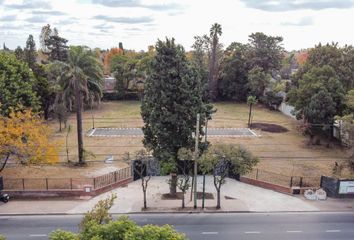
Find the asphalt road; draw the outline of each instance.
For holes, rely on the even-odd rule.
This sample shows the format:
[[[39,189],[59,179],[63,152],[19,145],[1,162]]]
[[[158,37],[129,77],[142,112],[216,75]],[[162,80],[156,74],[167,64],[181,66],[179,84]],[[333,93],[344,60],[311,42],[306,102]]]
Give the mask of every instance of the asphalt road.
[[[354,240],[354,213],[253,213],[223,214],[219,214],[148,214],[130,215],[131,218],[141,225],[148,224],[171,224],[179,231],[186,233],[187,237],[192,240],[207,240],[211,239],[226,240],[252,240],[256,239],[269,240],[321,240],[325,239],[338,240]],[[77,231],[77,226],[82,216],[76,215],[54,216],[47,216],[0,216],[0,233],[4,234],[8,240],[43,239],[47,239],[50,232],[59,228],[66,230]]]

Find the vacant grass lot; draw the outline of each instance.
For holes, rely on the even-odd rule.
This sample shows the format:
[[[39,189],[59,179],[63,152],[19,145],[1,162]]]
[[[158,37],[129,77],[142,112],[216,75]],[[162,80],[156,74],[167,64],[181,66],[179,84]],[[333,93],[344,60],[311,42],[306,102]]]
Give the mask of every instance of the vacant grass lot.
[[[258,168],[264,170],[287,175],[293,175],[318,176],[322,174],[331,175],[334,163],[342,161],[344,157],[348,155],[348,150],[335,146],[328,148],[324,146],[307,146],[308,139],[300,134],[297,130],[297,121],[278,112],[269,110],[261,106],[255,106],[253,112],[253,122],[262,123],[273,123],[287,128],[288,132],[278,133],[272,133],[254,129],[261,137],[243,138],[208,138],[213,144],[222,143],[242,144],[261,159]],[[87,154],[87,161],[91,161],[88,167],[81,169],[62,166],[26,167],[9,167],[3,171],[5,177],[70,177],[74,175],[77,177],[94,176],[108,172],[115,168],[121,168],[127,165],[122,159],[127,157],[127,153],[131,158],[136,151],[142,148],[141,138],[122,137],[118,138],[98,137],[89,137],[84,135],[84,146],[86,151],[93,154]],[[118,102],[103,102],[97,109],[87,110],[83,113],[85,134],[93,127],[141,127],[143,123],[140,116],[140,103],[136,101],[122,101]],[[212,127],[247,127],[248,113],[248,108],[247,104],[223,103],[216,103],[214,106],[217,111],[207,126]],[[70,118],[69,123],[71,130],[68,136],[69,161],[77,162],[77,142],[75,113]],[[61,141],[60,162],[67,162],[65,143],[67,131],[58,132],[59,126],[55,120],[48,123],[53,130],[53,140]],[[117,161],[113,164],[103,164],[104,159],[111,155]],[[344,173],[347,177],[350,173]]]

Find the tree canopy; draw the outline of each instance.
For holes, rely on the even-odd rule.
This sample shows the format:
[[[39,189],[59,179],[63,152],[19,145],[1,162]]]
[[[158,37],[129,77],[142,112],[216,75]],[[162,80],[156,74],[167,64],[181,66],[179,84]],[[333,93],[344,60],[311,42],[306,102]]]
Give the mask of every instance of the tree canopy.
[[[183,47],[174,43],[174,39],[166,39],[166,41],[159,40],[156,45],[156,54],[152,61],[151,67],[151,71],[146,81],[144,97],[141,108],[141,112],[144,123],[143,131],[144,135],[143,143],[148,149],[153,150],[153,155],[159,160],[172,163],[174,165],[177,158],[178,150],[183,147],[189,149],[193,148],[194,140],[193,134],[196,128],[196,117],[198,112],[202,115],[200,127],[201,137],[203,134],[202,128],[205,123],[205,116],[210,114],[211,106],[202,102],[202,95],[201,80],[197,70],[187,61]]]
[[[25,164],[44,163],[54,163],[58,161],[58,152],[55,146],[59,143],[52,143],[48,140],[51,132],[48,126],[41,120],[39,116],[35,114],[30,110],[25,110],[16,112],[12,110],[8,117],[0,116],[0,158],[2,162],[0,166],[0,172],[3,170],[6,164],[9,159]]]
[[[21,61],[17,60],[15,56],[9,53],[4,52],[0,52],[0,114],[6,116],[10,114],[11,109],[17,109],[20,107],[28,107],[33,109],[34,112],[40,110],[40,106],[39,99],[35,91],[35,83],[36,81],[34,76],[27,64]]]

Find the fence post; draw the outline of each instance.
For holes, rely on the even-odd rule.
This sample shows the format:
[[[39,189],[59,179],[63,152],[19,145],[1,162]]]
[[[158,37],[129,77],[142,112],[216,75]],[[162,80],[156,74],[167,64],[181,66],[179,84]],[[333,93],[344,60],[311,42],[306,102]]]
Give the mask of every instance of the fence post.
[[[93,181],[94,185],[94,189],[96,189],[96,178],[94,176]]]
[[[302,187],[303,181],[303,177],[300,177],[300,189]]]
[[[46,178],[46,190],[48,191],[49,190],[48,187],[48,178]]]
[[[256,180],[258,180],[258,167],[256,170]]]
[[[72,178],[70,178],[70,189],[72,190],[73,189],[73,185]]]
[[[22,182],[23,190],[25,190],[25,180],[26,179],[22,178]]]
[[[114,181],[116,184],[117,180],[117,171],[115,171],[114,174]]]
[[[290,181],[290,187],[294,186],[293,185],[293,176],[291,176]]]

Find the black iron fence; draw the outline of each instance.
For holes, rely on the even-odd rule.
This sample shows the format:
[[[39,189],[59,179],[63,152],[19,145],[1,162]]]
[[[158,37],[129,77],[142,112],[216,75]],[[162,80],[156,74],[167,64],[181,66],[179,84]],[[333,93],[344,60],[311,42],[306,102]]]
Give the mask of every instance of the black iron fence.
[[[127,179],[131,177],[131,168],[127,167],[101,176],[90,178],[3,178],[3,184],[4,190],[24,191],[27,190],[41,190],[39,191],[48,190],[81,190],[86,187],[90,187],[95,190],[118,182],[122,180]]]
[[[275,184],[282,186],[289,187],[319,187],[320,185],[321,180],[321,176],[291,176],[277,173],[263,170],[259,169],[254,169],[253,171],[245,175],[245,177],[270,183]]]

